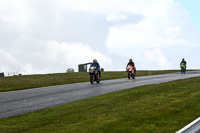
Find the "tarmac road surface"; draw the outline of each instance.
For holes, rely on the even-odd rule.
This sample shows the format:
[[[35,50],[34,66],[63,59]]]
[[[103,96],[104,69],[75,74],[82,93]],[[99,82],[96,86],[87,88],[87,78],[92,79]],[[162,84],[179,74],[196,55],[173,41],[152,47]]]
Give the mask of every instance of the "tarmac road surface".
[[[136,77],[136,79],[132,80],[128,80],[128,78],[101,81],[100,85],[95,83],[94,84],[90,84],[90,82],[62,85],[46,87],[37,88],[17,91],[4,92],[0,93],[0,118],[5,118],[21,114],[38,110],[64,104],[70,103],[74,101],[85,99],[87,98],[105,94],[108,93],[119,91],[126,89],[135,88],[133,87],[151,84],[157,84],[170,81],[194,77],[199,77],[200,75],[200,71],[191,71],[184,74],[177,73],[169,74],[156,75],[150,76]],[[88,82],[89,80],[89,75],[88,77]]]

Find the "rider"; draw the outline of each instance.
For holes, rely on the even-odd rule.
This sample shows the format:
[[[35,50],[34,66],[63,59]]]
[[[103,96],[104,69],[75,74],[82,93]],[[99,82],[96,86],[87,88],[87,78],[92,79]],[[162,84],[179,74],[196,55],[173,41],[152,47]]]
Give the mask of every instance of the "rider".
[[[99,77],[101,80],[101,75],[100,66],[96,59],[94,59],[93,62],[90,67],[93,66],[94,66],[98,69]]]
[[[134,74],[136,74],[136,68],[134,62],[133,63],[132,59],[129,59],[129,61],[127,65],[127,66],[130,65],[134,68]]]
[[[180,66],[182,62],[185,66],[185,70],[186,68],[187,62],[186,62],[184,58],[183,58],[180,64]]]

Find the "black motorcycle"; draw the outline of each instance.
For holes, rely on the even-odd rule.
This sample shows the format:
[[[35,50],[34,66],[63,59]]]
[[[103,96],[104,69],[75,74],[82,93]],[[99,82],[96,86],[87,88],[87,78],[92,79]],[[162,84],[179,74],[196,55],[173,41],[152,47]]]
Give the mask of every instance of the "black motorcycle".
[[[92,84],[96,81],[98,83],[100,83],[99,73],[97,68],[93,66],[92,67],[91,66],[89,70],[90,80],[91,84]]]

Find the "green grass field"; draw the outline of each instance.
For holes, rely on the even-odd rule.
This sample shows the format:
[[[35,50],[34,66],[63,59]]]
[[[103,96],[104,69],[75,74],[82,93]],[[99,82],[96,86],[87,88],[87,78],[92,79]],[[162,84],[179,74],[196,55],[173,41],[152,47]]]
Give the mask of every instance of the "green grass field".
[[[200,77],[174,81],[160,84],[143,86],[108,94],[74,102],[69,104],[50,108],[29,113],[4,119],[0,119],[0,129],[1,133],[173,133],[186,125],[195,119],[200,116],[200,103],[199,105],[200,97]]]
[[[4,77],[0,77],[0,92],[10,91],[17,90],[27,89],[41,87],[50,86],[67,84],[74,83],[85,82],[89,82],[89,74],[85,72],[81,73],[61,73],[55,74],[37,75],[30,75],[20,76]],[[117,72],[102,72],[102,80],[115,79],[121,78],[125,78],[127,77],[127,73],[124,71],[119,71]],[[137,76],[142,76],[160,74],[177,72],[180,70],[162,70],[160,71],[137,71]]]

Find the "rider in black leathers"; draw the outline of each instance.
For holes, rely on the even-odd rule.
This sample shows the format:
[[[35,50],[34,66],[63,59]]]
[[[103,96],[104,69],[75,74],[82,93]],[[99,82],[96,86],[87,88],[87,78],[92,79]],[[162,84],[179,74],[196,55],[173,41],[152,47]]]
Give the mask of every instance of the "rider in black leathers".
[[[180,64],[183,63],[185,66],[185,70],[186,68],[187,62],[186,62],[184,58],[183,58]]]
[[[136,68],[134,63],[131,58],[130,60],[129,58],[129,61],[127,65],[127,66],[130,65],[134,68],[134,73],[136,76]]]

